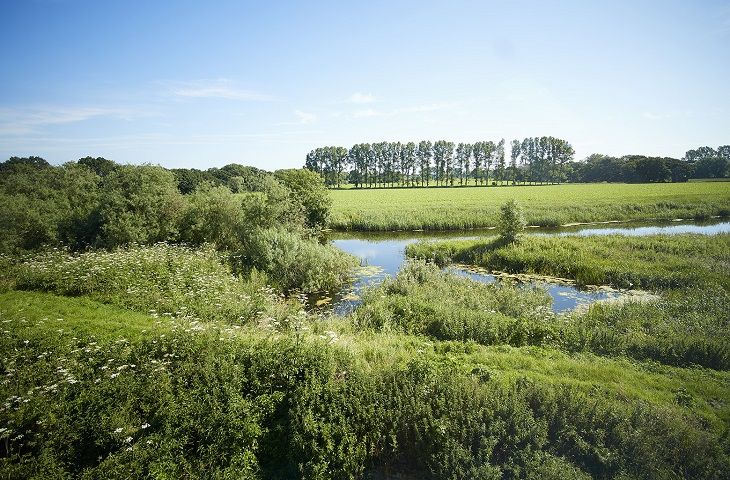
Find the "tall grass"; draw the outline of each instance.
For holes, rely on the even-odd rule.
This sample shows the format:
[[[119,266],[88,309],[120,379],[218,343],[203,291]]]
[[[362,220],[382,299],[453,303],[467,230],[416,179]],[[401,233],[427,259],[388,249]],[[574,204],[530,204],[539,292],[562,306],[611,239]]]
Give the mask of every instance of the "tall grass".
[[[329,192],[334,202],[329,227],[339,230],[372,231],[425,229],[430,230],[447,230],[497,226],[499,215],[499,207],[512,198],[523,207],[528,225],[551,227],[577,222],[587,222],[641,220],[669,220],[677,218],[692,218],[703,219],[715,216],[730,216],[730,194],[726,185],[716,182],[686,184],[572,184],[568,185],[468,188],[378,189],[350,190],[336,190]]]

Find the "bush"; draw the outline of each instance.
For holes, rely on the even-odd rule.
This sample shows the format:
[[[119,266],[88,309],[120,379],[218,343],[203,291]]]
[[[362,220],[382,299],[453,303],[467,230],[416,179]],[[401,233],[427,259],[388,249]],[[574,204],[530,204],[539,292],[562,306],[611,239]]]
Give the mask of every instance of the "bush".
[[[497,228],[500,238],[505,243],[512,243],[518,240],[518,236],[524,229],[526,225],[522,211],[516,201],[513,199],[505,203],[500,209],[500,215]]]
[[[284,291],[299,290],[306,293],[337,290],[348,280],[357,262],[354,257],[328,244],[323,245],[312,239],[306,239],[297,234],[281,229],[264,229],[256,232],[246,246],[234,256],[234,262],[245,269],[254,268],[266,273],[273,285]]]
[[[473,341],[487,345],[508,344],[515,346],[548,344],[557,334],[558,326],[550,309],[550,297],[541,289],[523,289],[506,283],[488,285],[441,271],[434,265],[416,261],[406,263],[395,279],[384,282],[382,286],[366,293],[363,303],[355,312],[353,321],[359,329],[391,329],[410,334],[428,335],[440,340]]]
[[[96,243],[100,246],[111,248],[132,243],[145,244],[171,240],[177,236],[178,219],[183,206],[183,197],[178,191],[174,176],[171,172],[161,167],[145,165],[146,166],[122,166],[105,177],[101,187],[104,194],[101,198],[99,209],[101,229]]]

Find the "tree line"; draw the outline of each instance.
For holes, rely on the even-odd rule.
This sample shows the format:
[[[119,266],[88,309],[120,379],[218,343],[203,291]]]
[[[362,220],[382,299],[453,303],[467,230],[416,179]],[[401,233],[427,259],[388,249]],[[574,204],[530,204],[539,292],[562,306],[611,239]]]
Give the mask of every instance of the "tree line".
[[[661,182],[684,182],[690,179],[720,179],[730,177],[730,144],[715,149],[710,147],[701,147],[687,151],[682,159],[667,157],[659,157],[636,155],[627,155],[619,157],[597,154],[591,155],[581,162],[572,163],[566,171],[569,181],[586,183],[595,182],[615,182],[638,183]]]
[[[565,140],[553,137],[530,137],[520,140],[511,140],[508,159],[505,152],[505,141],[482,141],[471,144],[445,141],[359,143],[349,148],[332,146],[317,148],[307,154],[304,167],[318,173],[325,179],[326,186],[339,188],[348,182],[358,188],[391,187],[484,185],[604,182],[644,183],[649,182],[682,182],[694,178],[724,178],[730,175],[730,146],[705,147],[689,150],[682,159],[637,155],[613,156],[594,154],[581,161],[574,161],[574,148]]]
[[[507,182],[529,182],[533,183],[556,182],[564,179],[564,165],[573,158],[574,150],[566,140],[553,137],[531,137],[520,140],[513,140],[509,163],[505,156],[505,140],[476,142],[472,144],[447,141],[394,142],[362,143],[352,146],[349,150],[343,147],[328,146],[314,149],[306,155],[305,168],[322,174],[327,185],[340,187],[345,182],[354,184],[356,188],[366,187],[405,186],[449,186],[470,184],[485,185]]]

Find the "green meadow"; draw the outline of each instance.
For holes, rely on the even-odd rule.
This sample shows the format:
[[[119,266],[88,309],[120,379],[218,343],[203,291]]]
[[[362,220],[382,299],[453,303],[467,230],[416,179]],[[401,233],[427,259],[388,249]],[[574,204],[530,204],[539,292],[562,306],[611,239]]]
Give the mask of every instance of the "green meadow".
[[[710,217],[730,215],[730,185],[722,182],[694,182],[690,183],[625,184],[579,184],[487,187],[409,188],[336,189],[331,191],[333,205],[328,227],[338,230],[371,231],[404,230],[444,230],[491,227],[496,225],[500,206],[508,200],[515,199],[522,205],[528,225],[553,227],[572,223],[612,221],[692,219],[705,219]]]

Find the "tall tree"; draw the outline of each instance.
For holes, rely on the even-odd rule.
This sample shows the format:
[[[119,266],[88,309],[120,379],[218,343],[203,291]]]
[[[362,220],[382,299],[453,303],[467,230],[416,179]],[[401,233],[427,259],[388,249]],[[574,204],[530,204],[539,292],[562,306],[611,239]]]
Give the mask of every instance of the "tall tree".
[[[497,180],[500,184],[504,181],[505,169],[505,140],[501,139],[497,144],[496,153],[496,168],[495,175]]]
[[[493,141],[482,142],[482,154],[484,161],[485,165],[486,183],[487,187],[489,184],[489,175],[491,167],[495,159],[496,146]]]
[[[449,142],[444,140],[439,140],[434,143],[434,158],[436,170],[436,175],[438,183],[441,185],[447,184],[449,180],[449,176],[452,175],[453,152],[454,146],[453,142]]]
[[[367,182],[368,164],[368,158],[371,145],[364,143],[353,145],[348,154],[350,162],[354,169],[354,174],[352,177],[356,187],[362,187],[363,183]]]
[[[460,185],[464,185],[464,179],[466,179],[468,185],[469,168],[472,150],[472,146],[467,143],[459,143],[456,149],[456,162],[458,166],[459,170],[460,181]]]
[[[348,150],[343,147],[331,147],[331,161],[333,174],[335,178],[333,183],[336,183],[337,187],[340,188],[342,179],[343,173],[348,164]]]
[[[575,152],[572,146],[567,140],[557,139],[557,146],[556,159],[558,166],[559,184],[564,179],[565,175],[565,165],[573,160]]]
[[[419,142],[416,154],[418,159],[421,179],[421,184],[425,183],[428,187],[431,174],[431,160],[433,156],[433,147],[432,142],[424,140],[424,141]]]
[[[484,163],[484,142],[480,141],[473,144],[472,149],[474,160],[474,164],[473,175],[475,180],[475,184],[480,184],[481,180],[483,183],[482,170],[482,166]]]
[[[416,146],[414,142],[408,142],[401,148],[401,164],[403,176],[403,184],[412,185],[415,174],[416,158]]]
[[[534,144],[533,139],[528,137],[522,140],[521,147],[521,157],[522,161],[525,166],[526,174],[526,180],[531,184],[533,180],[533,168],[534,148]]]
[[[389,142],[381,142],[373,144],[373,149],[375,157],[376,169],[376,187],[380,184],[384,187],[385,179],[385,173],[387,169]]]
[[[520,156],[521,144],[520,140],[511,140],[511,160],[510,165],[511,175],[510,175],[512,185],[516,184],[516,180],[518,160]]]

